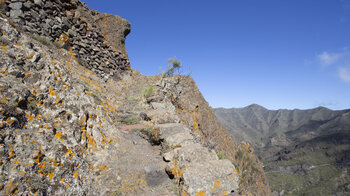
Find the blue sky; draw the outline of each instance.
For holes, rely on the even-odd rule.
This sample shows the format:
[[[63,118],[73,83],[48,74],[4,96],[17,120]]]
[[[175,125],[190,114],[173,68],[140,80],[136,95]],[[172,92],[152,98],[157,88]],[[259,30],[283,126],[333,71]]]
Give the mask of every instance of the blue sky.
[[[259,104],[270,109],[286,108],[291,109],[297,108],[302,109],[324,106],[333,109],[341,109],[350,108],[350,0],[217,0],[179,0],[175,1],[165,0],[130,0],[126,1],[86,0],[86,4],[91,8],[104,13],[116,14],[128,20],[131,24],[131,32],[126,39],[126,46],[132,67],[146,75],[152,75],[160,73],[160,67],[167,68],[167,59],[175,56],[182,62],[184,73],[190,73],[197,83],[203,95],[212,107],[243,107],[253,103]]]

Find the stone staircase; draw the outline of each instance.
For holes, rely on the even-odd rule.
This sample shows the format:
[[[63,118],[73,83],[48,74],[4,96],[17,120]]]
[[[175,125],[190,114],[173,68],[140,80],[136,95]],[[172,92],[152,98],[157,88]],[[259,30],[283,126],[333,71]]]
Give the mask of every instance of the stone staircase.
[[[228,159],[219,160],[215,151],[203,146],[192,131],[186,126],[180,123],[179,122],[173,105],[170,102],[164,101],[162,103],[156,102],[149,103],[153,109],[147,113],[151,115],[152,121],[159,122],[163,122],[156,125],[153,132],[159,140],[162,148],[163,158],[167,163],[166,171],[171,178],[178,181],[180,188],[180,193],[183,195],[232,195],[238,191],[239,177],[238,173],[233,164]],[[162,113],[167,114],[167,121],[157,119],[162,117]]]

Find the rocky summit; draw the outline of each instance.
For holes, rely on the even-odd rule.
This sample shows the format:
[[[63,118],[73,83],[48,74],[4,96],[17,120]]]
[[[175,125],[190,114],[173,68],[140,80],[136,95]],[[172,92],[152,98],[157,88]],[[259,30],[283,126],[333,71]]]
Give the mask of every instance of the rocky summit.
[[[260,162],[253,153],[253,149],[246,143],[237,144],[232,136],[221,126],[208,104],[202,96],[192,78],[178,75],[168,76],[162,74],[154,76],[144,76],[131,68],[124,44],[130,29],[129,22],[117,16],[99,13],[90,9],[83,3],[77,0],[58,0],[54,1],[42,0],[7,0],[0,2],[0,127],[0,195],[190,195],[270,195],[270,190]]]

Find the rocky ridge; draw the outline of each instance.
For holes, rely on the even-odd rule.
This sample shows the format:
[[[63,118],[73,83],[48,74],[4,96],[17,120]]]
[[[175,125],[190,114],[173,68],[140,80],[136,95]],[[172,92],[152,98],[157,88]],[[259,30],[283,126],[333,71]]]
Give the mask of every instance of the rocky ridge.
[[[255,152],[264,164],[264,169],[269,181],[271,189],[277,192],[281,195],[347,195],[350,191],[349,157],[350,151],[350,110],[332,110],[322,107],[306,110],[288,110],[284,109],[278,110],[270,110],[258,105],[254,104],[243,108],[237,108],[227,109],[219,108],[214,110],[220,121],[231,133],[238,141],[243,140],[248,141],[256,150]]]
[[[65,39],[65,33],[57,38],[54,34],[37,36],[27,29],[31,26],[42,26],[43,20],[27,23],[35,19],[29,17],[17,16],[16,12],[30,14],[24,7],[38,6],[34,11],[49,13],[46,17],[61,16],[59,12],[66,9],[75,13],[73,19],[86,21],[83,26],[89,26],[93,20],[97,23],[90,30],[106,37],[102,40],[95,37],[87,41],[101,45],[111,43],[106,46],[115,50],[123,46],[129,24],[121,18],[117,32],[123,36],[111,38],[111,29],[105,29],[103,22],[119,17],[96,13],[78,1],[2,1],[0,53],[0,89],[1,93],[0,110],[0,157],[0,194],[39,195],[123,195],[220,195],[224,194],[261,195],[269,195],[269,189],[260,165],[246,144],[236,145],[234,141],[219,124],[191,78],[183,76],[165,77],[161,75],[149,77],[143,76],[128,68],[113,68],[112,72],[118,75],[119,80],[89,65],[93,61],[85,62],[80,59],[86,54],[78,54],[71,39]],[[111,63],[116,67],[124,65],[116,60]],[[46,31],[45,27],[40,27],[40,33]],[[219,152],[227,157],[218,157]],[[81,49],[86,46],[77,46]]]
[[[41,45],[12,27],[6,19],[1,19],[1,23],[3,35],[9,41],[7,45],[2,45],[1,58],[2,65],[1,70],[1,152],[1,194],[54,194],[58,195],[66,193],[81,195],[103,195],[115,192],[139,194],[156,195],[148,187],[161,185],[172,186],[172,182],[167,180],[166,171],[177,179],[182,179],[179,191],[193,195],[199,192],[205,195],[230,193],[238,190],[238,177],[234,166],[227,160],[218,160],[216,153],[207,150],[194,140],[190,130],[181,124],[165,124],[157,125],[155,130],[159,129],[159,136],[163,149],[176,149],[167,153],[169,165],[164,167],[163,161],[154,151],[150,150],[149,154],[153,154],[159,160],[149,162],[128,157],[128,161],[135,160],[133,168],[128,168],[126,173],[121,170],[129,164],[120,164],[125,158],[120,158],[123,144],[130,154],[133,143],[124,143],[119,141],[128,137],[135,137],[120,131],[115,122],[115,107],[107,103],[96,104],[103,97],[96,97],[95,93],[98,89],[105,93],[105,89],[91,80],[98,80],[93,73],[81,67],[75,59],[73,54],[63,49],[56,51]],[[179,119],[174,113],[168,112],[170,116],[164,123],[170,121],[175,122]],[[164,103],[151,102],[155,109],[164,108]],[[201,171],[207,178],[202,178],[198,175]],[[88,78],[79,72],[93,75]],[[80,83],[78,80],[88,81],[89,84]],[[117,182],[121,183],[117,187],[111,186]],[[177,194],[165,191],[166,195]],[[142,187],[142,191],[138,190],[135,186]],[[162,186],[161,191],[168,190]],[[155,123],[162,119],[154,119]],[[141,144],[140,137],[136,139]],[[177,156],[186,157],[184,160]],[[165,111],[156,111],[161,114]],[[173,156],[168,158],[173,151]],[[131,178],[136,181],[130,182]],[[132,173],[136,175],[131,177]]]
[[[161,82],[154,84],[160,87],[162,92],[171,102],[175,106],[177,114],[183,123],[189,127],[205,147],[215,149],[218,154],[232,162],[235,166],[239,175],[239,193],[242,195],[270,195],[270,190],[263,170],[262,165],[254,153],[254,149],[246,142],[241,142],[237,144],[232,136],[219,122],[212,109],[202,96],[195,82],[192,78],[183,77],[179,76],[170,80],[166,79]]]

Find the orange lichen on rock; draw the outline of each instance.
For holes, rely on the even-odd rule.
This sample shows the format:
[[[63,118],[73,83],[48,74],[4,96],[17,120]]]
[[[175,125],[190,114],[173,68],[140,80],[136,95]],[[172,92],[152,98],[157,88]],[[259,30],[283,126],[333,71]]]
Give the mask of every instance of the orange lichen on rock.
[[[235,169],[233,169],[233,172],[237,174],[238,174],[238,171]]]
[[[13,184],[13,180],[12,179],[8,185],[7,184],[5,191],[6,189],[6,195],[10,195],[15,194],[18,192],[17,188],[17,184]]]
[[[30,78],[28,77],[32,78],[33,76],[33,72],[28,72],[30,73],[26,73],[24,77],[25,78]]]
[[[50,182],[54,176],[54,172],[53,174],[52,172],[48,174],[49,178]]]
[[[173,175],[175,177],[173,178],[178,178],[182,177],[183,173],[183,170],[187,169],[185,168],[182,170],[179,168],[176,161],[175,162],[174,160],[172,169],[168,168],[166,168],[167,172]]]
[[[199,192],[194,195],[196,196],[205,196],[206,192],[207,191],[201,190],[203,191],[199,191]]]
[[[5,71],[1,71],[0,73],[5,74],[3,75],[8,75],[8,71],[6,69]]]
[[[63,47],[67,49],[68,49],[69,45],[70,38],[69,40],[69,38],[66,34],[62,33],[60,37],[59,36],[59,40],[58,43]]]
[[[52,86],[50,86],[49,89],[49,95],[59,97],[54,91]]]
[[[79,175],[76,170],[75,172],[74,170],[73,174],[75,179],[78,179]]]
[[[12,146],[11,146],[9,150],[9,157],[10,159],[14,157],[15,155],[15,153]]]
[[[221,181],[219,180],[214,180],[214,184],[212,188],[211,186],[211,191],[214,192],[216,192],[214,191],[218,188],[219,190],[221,187]]]
[[[56,131],[56,133],[55,138],[60,139],[63,135],[61,131]]]

